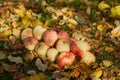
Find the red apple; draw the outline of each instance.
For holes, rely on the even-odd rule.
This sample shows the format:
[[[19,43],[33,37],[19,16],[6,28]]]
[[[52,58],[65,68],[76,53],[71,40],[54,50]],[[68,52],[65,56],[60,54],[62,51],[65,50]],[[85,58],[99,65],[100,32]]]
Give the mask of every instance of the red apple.
[[[58,38],[62,38],[69,39],[69,34],[65,31],[61,31],[59,32],[58,33]]]
[[[80,49],[85,52],[90,50],[90,46],[88,42],[80,40],[79,40],[75,42]]]
[[[21,38],[22,40],[26,38],[34,36],[32,34],[32,29],[30,28],[25,28],[21,33]]]
[[[75,55],[71,52],[64,52],[60,53],[60,54],[57,59],[57,63],[60,68],[64,68],[66,65],[70,65],[74,62],[75,58]]]
[[[53,48],[51,48],[47,50],[47,58],[51,61],[55,61],[56,57],[57,57],[58,53],[57,49]]]
[[[34,37],[39,40],[41,40],[43,34],[46,30],[47,29],[43,27],[39,25],[39,26],[34,27],[33,32]]]
[[[76,56],[80,56],[83,55],[83,51],[77,46],[75,42],[72,42],[70,48],[71,52],[73,52]]]
[[[60,52],[70,51],[70,41],[68,39],[62,38],[58,40],[56,44],[56,49]]]
[[[24,39],[23,42],[24,45],[26,49],[30,50],[34,50],[36,45],[37,45],[38,41],[36,38],[32,37],[28,37]]]
[[[86,63],[84,64],[90,65],[91,63],[96,61],[96,57],[94,56],[95,55],[90,52],[84,52],[84,56],[83,54],[82,57],[81,62]]]
[[[53,30],[48,30],[44,32],[43,37],[44,42],[49,46],[53,46],[56,41],[57,41],[58,37],[57,32]]]
[[[46,54],[49,47],[48,45],[43,42],[40,42],[37,46],[35,50],[38,56],[39,56],[44,59],[45,57],[46,59]]]
[[[74,41],[76,42],[72,41],[71,44],[71,50],[74,54],[78,56],[82,56],[84,53],[85,52],[90,50],[90,45],[85,41],[77,40],[79,41]]]

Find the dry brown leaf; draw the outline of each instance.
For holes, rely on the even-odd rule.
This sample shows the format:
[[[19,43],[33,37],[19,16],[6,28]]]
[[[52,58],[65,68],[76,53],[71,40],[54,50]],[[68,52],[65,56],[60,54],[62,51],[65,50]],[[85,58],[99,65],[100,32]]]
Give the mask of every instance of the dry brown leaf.
[[[16,70],[16,65],[15,64],[11,65],[5,64],[7,63],[2,63],[2,65],[5,71],[10,72],[15,72]]]
[[[105,49],[105,51],[109,52],[113,52],[114,50],[114,48],[112,47],[106,46]]]
[[[23,61],[21,57],[14,57],[11,55],[10,55],[7,57],[9,61],[14,62],[17,64],[22,63],[23,63]]]
[[[35,63],[36,67],[41,71],[45,71],[47,67],[47,65],[42,63],[41,59],[39,58],[38,57]]]
[[[86,10],[86,14],[90,15],[91,13],[91,9],[89,5]]]
[[[27,74],[32,75],[36,75],[36,71],[34,70],[28,70]]]
[[[32,54],[27,53],[24,58],[26,62],[29,62],[33,60],[35,56]]]
[[[115,52],[112,54],[114,54],[116,58],[120,58],[120,52]]]
[[[104,60],[102,61],[104,65],[104,66],[108,67],[112,65],[114,63],[108,60]]]
[[[1,51],[0,52],[0,60],[6,59],[6,54]]]
[[[0,73],[3,73],[4,71],[3,67],[1,65],[0,67]]]
[[[5,35],[0,32],[0,42],[3,41],[9,41],[8,37],[6,36],[8,35]]]

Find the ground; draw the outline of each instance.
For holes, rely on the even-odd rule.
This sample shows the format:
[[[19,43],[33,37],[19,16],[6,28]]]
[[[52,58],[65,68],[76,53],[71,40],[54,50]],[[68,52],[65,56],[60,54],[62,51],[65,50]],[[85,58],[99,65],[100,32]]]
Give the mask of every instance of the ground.
[[[120,80],[120,19],[120,9],[119,0],[105,0],[107,1],[101,0],[47,0],[23,0],[19,1],[13,0],[0,0],[0,79],[3,80],[58,80]],[[21,33],[24,29],[29,27],[29,28],[33,29],[38,25],[40,25],[48,30],[49,29],[62,30],[68,33],[70,37],[79,40],[87,41],[90,45],[90,52],[95,56],[96,60],[96,61],[88,65],[82,62],[81,61],[81,57],[77,56],[74,61],[71,65],[67,65],[65,68],[61,69],[56,63],[56,61],[52,62],[48,60],[41,59],[34,51],[27,50],[23,44],[23,40],[21,38]]]

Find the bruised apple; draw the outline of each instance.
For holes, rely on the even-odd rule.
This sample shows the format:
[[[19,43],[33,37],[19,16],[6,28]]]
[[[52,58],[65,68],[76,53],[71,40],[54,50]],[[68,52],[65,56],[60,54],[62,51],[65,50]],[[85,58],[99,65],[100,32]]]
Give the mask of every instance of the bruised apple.
[[[29,37],[33,36],[32,31],[32,29],[30,28],[25,28],[21,33],[21,38],[22,40]]]
[[[36,45],[37,45],[38,41],[36,38],[32,37],[28,37],[24,39],[23,42],[24,45],[26,49],[30,50],[34,50]]]
[[[43,39],[45,43],[49,46],[53,46],[56,41],[57,41],[58,37],[57,32],[53,30],[50,29],[50,30],[45,31],[43,35]]]
[[[82,56],[84,53],[85,52],[90,50],[90,46],[87,42],[79,40],[78,41],[74,41],[76,42],[72,41],[70,49],[71,49],[71,53],[72,51],[75,55],[79,56]]]
[[[83,56],[82,54],[81,62],[86,63],[84,64],[90,65],[91,63],[96,61],[96,59],[94,55],[95,54],[93,54],[90,52],[85,52]]]
[[[46,58],[46,54],[49,47],[48,45],[43,42],[40,42],[37,46],[35,50],[38,56],[40,56],[42,58]]]
[[[51,48],[47,50],[47,58],[51,61],[55,61],[56,57],[57,57],[58,53],[57,49],[53,48]]]
[[[69,39],[69,34],[65,31],[61,31],[59,32],[58,33],[58,38],[62,38]]]
[[[67,39],[62,38],[58,40],[56,44],[56,48],[59,52],[70,51],[70,41]]]
[[[66,65],[70,65],[74,62],[75,58],[75,55],[71,52],[64,52],[60,53],[60,54],[57,59],[57,63],[60,68],[64,68]]]
[[[34,37],[39,40],[41,40],[43,34],[46,30],[47,29],[43,27],[39,25],[39,26],[34,27],[33,32]]]

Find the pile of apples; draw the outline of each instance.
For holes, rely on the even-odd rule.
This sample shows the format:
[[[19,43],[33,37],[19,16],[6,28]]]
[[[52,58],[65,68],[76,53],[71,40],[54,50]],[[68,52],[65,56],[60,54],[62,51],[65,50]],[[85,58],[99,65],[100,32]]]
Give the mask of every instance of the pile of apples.
[[[90,46],[88,42],[74,39],[75,38],[70,38],[69,34],[65,31],[51,29],[47,29],[39,25],[39,26],[34,27],[33,29],[31,28],[26,28],[22,30],[21,34],[21,38],[23,42],[24,47],[28,50],[36,51],[35,52],[36,54],[43,59],[47,59],[51,61],[52,62],[56,62],[60,68],[64,68],[66,65],[70,65],[75,61],[75,57],[78,56],[82,57],[81,58],[81,61],[87,64],[88,65],[96,60],[94,55],[88,50],[90,50]]]

